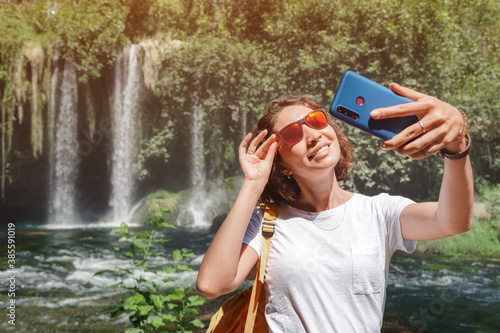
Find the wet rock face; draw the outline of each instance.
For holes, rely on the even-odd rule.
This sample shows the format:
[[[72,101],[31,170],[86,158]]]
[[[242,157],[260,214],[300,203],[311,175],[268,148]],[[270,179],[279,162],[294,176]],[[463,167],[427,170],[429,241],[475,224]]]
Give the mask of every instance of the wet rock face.
[[[2,218],[1,223],[13,222],[38,221],[40,217],[45,219],[47,214],[46,201],[48,199],[46,191],[47,186],[47,165],[42,161],[34,161],[25,165],[16,168],[15,173],[16,180],[6,186],[5,193],[5,200],[0,201],[0,214]]]

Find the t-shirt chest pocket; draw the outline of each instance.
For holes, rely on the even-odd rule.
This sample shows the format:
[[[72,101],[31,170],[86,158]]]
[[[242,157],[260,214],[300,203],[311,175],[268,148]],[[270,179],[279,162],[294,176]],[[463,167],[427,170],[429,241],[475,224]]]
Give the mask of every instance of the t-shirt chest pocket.
[[[383,277],[384,272],[380,263],[380,251],[378,247],[374,246],[354,246],[351,247],[352,261],[352,285],[354,294],[367,294],[380,293],[382,289]]]

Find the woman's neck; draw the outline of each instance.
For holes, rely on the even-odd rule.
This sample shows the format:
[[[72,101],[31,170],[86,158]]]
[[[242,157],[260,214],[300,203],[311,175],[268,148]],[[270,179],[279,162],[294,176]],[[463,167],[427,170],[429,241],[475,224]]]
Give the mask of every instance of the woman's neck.
[[[326,181],[325,179],[319,180],[317,178],[315,182],[296,180],[301,190],[299,199],[296,200],[292,205],[294,207],[305,211],[316,212],[332,209],[341,205],[347,201],[351,197],[350,193],[341,189],[336,179],[335,175],[333,175],[333,179]]]

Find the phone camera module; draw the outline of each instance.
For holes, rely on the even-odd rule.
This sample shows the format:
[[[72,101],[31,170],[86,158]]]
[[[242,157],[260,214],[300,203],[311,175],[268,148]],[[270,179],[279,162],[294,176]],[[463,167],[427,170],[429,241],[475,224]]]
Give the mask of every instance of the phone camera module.
[[[337,107],[337,112],[341,114],[354,120],[358,120],[359,119],[359,115],[356,113],[344,107],[340,106]]]
[[[359,96],[361,97],[357,97],[356,100],[356,104],[360,106],[362,106],[363,105],[365,101],[363,97]]]

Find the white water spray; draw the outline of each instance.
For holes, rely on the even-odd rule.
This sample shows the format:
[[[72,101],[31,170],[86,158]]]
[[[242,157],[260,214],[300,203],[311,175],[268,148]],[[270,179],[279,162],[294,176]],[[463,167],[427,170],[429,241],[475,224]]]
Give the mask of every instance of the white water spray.
[[[203,114],[203,109],[201,105],[197,104],[193,108],[192,118],[191,139],[191,145],[190,149],[191,153],[191,176],[190,174],[191,185],[195,187],[203,185],[206,180],[204,169],[205,164],[204,155],[204,137]],[[195,95],[194,101],[198,100]]]
[[[70,63],[66,62],[64,67],[61,85],[61,94],[58,114],[56,115],[58,76],[57,65],[52,73],[51,86],[51,98],[49,110],[50,113],[49,118],[51,134],[49,136],[51,151],[50,189],[51,189],[49,205],[49,224],[62,225],[68,225],[77,222],[75,211],[75,184],[77,176],[78,161],[77,124],[77,77],[76,70]]]
[[[188,225],[195,228],[206,228],[211,226],[212,220],[215,216],[219,214],[222,206],[226,199],[226,194],[220,179],[213,179],[207,180],[206,173],[205,153],[204,126],[203,122],[204,120],[203,107],[200,102],[196,93],[193,96],[194,105],[191,115],[192,120],[191,129],[191,139],[189,151],[191,152],[190,159],[190,177],[191,187],[189,197],[181,211],[177,219],[177,225]]]
[[[50,92],[48,125],[49,131],[49,165],[52,166],[54,165],[55,155],[55,131],[57,108],[57,90],[59,78],[59,72],[58,61],[59,57],[57,55],[52,58],[52,68]],[[52,187],[54,185],[55,173],[55,168],[50,167],[49,176],[49,194],[51,197],[54,191]],[[49,206],[49,211],[51,209]]]
[[[136,124],[141,72],[136,52],[137,45],[130,45],[125,48],[123,54],[120,54],[115,65],[115,79],[113,113],[114,129],[112,161],[111,186],[111,190],[110,205],[113,210],[113,217],[114,221],[126,221],[132,207],[134,198],[133,194],[135,186],[135,173],[133,169],[133,165],[136,149]]]
[[[190,173],[191,189],[191,193],[186,206],[184,213],[178,217],[183,220],[190,219],[190,225],[194,227],[206,227],[207,223],[206,209],[207,203],[207,197],[203,187],[206,181],[205,171],[204,146],[203,107],[196,102],[198,99],[196,93],[193,99],[195,103],[192,114],[191,141],[190,149],[191,155],[191,159],[190,164],[191,168]]]

